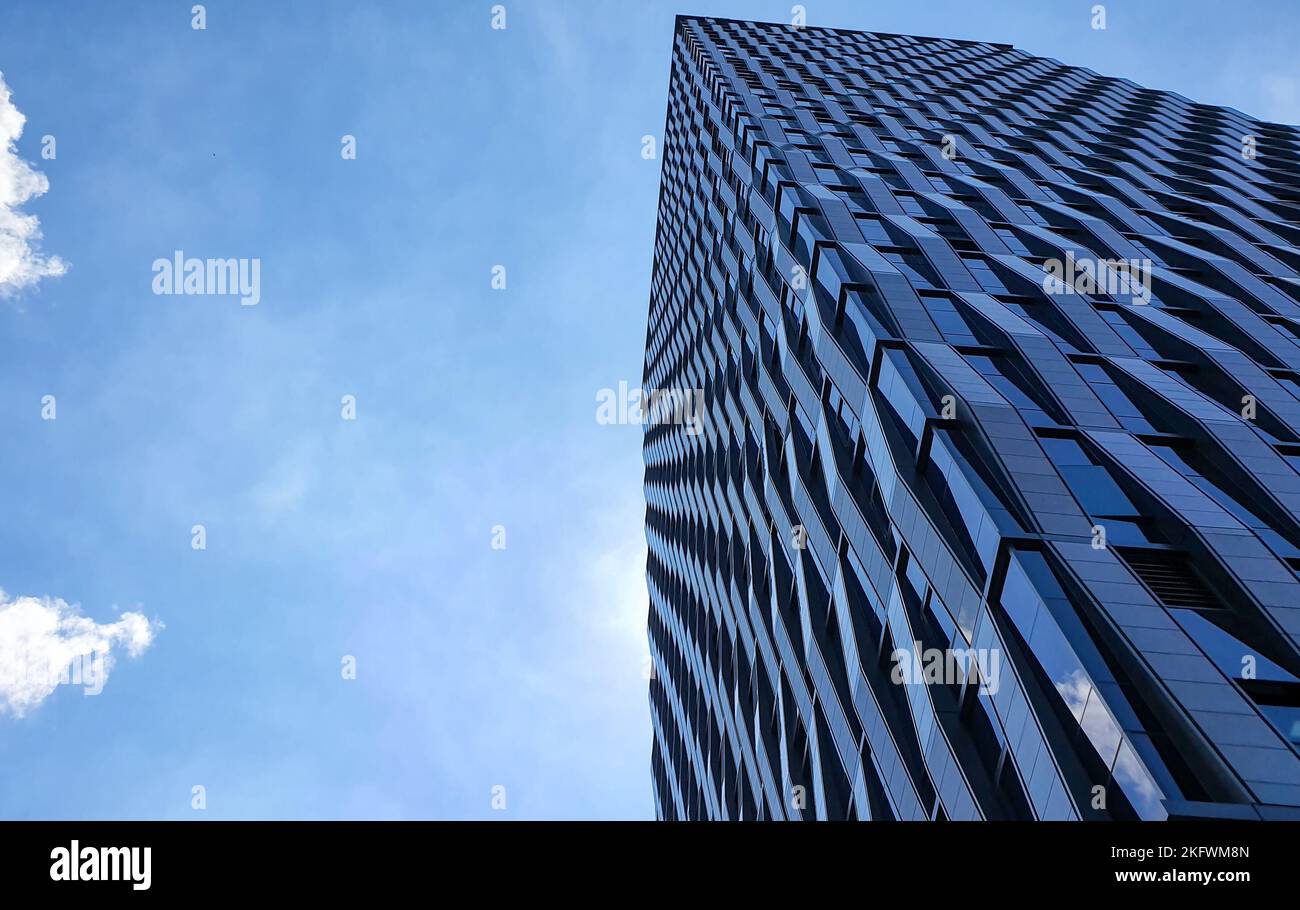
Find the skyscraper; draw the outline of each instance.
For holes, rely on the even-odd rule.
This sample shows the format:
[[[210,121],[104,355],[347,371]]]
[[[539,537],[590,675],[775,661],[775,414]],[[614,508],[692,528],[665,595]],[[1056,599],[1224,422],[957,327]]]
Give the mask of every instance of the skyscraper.
[[[662,396],[699,394],[704,408],[688,422],[665,413],[645,431],[653,784],[659,817],[670,819],[945,819],[1300,818],[1300,131],[1028,54],[1007,45],[680,17],[675,34],[643,386]]]

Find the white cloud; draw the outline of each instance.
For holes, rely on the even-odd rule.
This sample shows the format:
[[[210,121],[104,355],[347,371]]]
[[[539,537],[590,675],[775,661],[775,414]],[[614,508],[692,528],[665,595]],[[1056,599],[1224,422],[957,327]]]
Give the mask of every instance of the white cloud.
[[[20,718],[44,701],[62,681],[79,683],[88,693],[97,694],[113,665],[113,648],[124,649],[131,658],[138,657],[151,645],[162,624],[148,619],[139,612],[123,612],[117,622],[100,624],[81,614],[79,606],[57,598],[21,596],[11,600],[0,590],[0,716],[7,711]]]
[[[44,277],[59,276],[67,272],[67,265],[58,256],[48,257],[38,250],[41,236],[37,217],[17,210],[27,201],[45,193],[49,186],[48,179],[16,154],[15,142],[22,134],[26,118],[12,103],[10,91],[0,72],[0,296],[9,296],[34,284]]]

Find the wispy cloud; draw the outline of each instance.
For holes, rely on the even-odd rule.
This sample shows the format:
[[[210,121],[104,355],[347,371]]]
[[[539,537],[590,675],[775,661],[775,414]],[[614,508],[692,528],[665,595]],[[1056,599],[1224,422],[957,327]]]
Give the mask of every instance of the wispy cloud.
[[[1260,78],[1266,107],[1262,115],[1278,122],[1290,124],[1300,123],[1300,80],[1289,74],[1269,73]]]
[[[100,624],[81,614],[79,607],[57,598],[21,596],[11,600],[0,590],[0,716],[7,712],[19,718],[44,701],[60,683],[60,675],[66,683],[74,672],[87,692],[97,692],[106,680],[113,663],[115,649],[125,649],[130,658],[138,657],[151,645],[162,624],[148,619],[139,612],[123,612],[117,622]]]
[[[24,203],[45,193],[49,187],[49,180],[17,155],[15,144],[22,133],[27,118],[11,102],[11,93],[0,72],[0,296],[10,296],[37,283],[41,278],[63,275],[67,270],[67,264],[57,256],[47,257],[39,249],[41,234],[37,217],[18,210]]]

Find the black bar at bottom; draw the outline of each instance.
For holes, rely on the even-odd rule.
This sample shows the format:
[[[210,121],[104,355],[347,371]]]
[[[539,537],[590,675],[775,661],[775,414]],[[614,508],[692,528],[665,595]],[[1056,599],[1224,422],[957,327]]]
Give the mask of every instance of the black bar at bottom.
[[[1227,900],[1257,886],[1292,889],[1296,879],[1296,823],[1040,824],[757,824],[349,822],[0,822],[0,881],[8,894],[36,889],[50,894],[145,893],[215,897],[277,893],[338,895],[408,891],[452,897],[464,886],[548,895],[557,893],[683,897],[705,889],[735,896],[785,887],[811,898],[845,889],[866,898],[884,895],[1026,895],[1065,899],[1100,890],[1142,896],[1204,894]]]

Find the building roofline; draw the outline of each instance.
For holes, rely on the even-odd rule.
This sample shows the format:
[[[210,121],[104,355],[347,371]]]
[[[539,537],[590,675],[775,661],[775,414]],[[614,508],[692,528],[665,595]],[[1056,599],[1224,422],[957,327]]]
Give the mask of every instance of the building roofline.
[[[1004,50],[1015,50],[1014,44],[957,38],[897,33],[890,33],[867,30],[814,25],[804,25],[800,30],[807,29],[855,35],[872,35],[891,38],[910,38],[929,41],[947,41],[964,46],[981,46]],[[676,14],[674,31],[679,31],[684,21],[708,21],[770,27],[791,28],[789,23],[689,14]]]

